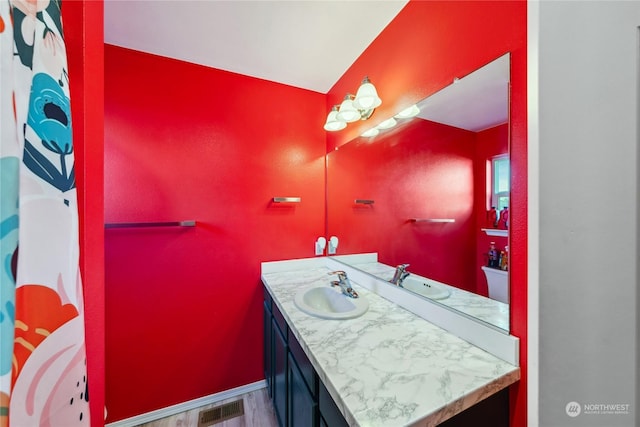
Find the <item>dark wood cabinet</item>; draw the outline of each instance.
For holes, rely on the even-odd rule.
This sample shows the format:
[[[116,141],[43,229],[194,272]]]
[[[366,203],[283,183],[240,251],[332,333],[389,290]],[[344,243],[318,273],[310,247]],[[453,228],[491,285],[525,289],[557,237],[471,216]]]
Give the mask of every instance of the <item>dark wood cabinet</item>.
[[[319,409],[321,417],[325,425],[333,427],[348,427],[348,424],[339,410],[334,401],[325,387],[324,384],[320,383],[319,388]]]
[[[289,398],[289,413],[288,426],[299,426],[318,427],[317,401],[309,390],[301,372],[291,352],[289,355],[288,376],[289,384],[289,390],[288,394]]]
[[[288,389],[287,378],[287,371],[288,353],[286,337],[279,329],[274,318],[272,321],[272,336],[273,340],[272,355],[273,370],[272,374],[273,388],[273,400],[275,412],[279,423],[281,427],[286,426],[287,414]]]
[[[271,399],[273,396],[272,367],[272,347],[273,345],[272,340],[271,307],[265,299],[264,305],[263,326],[263,341],[264,345],[263,362],[264,373],[265,377],[268,395]]]
[[[297,364],[298,367],[306,385],[309,391],[312,395],[314,399],[317,399],[317,391],[319,379],[313,366],[296,338],[289,329],[289,339],[288,337],[289,350]]]
[[[322,415],[319,402],[320,396],[319,389],[324,388],[314,368],[296,338],[288,327],[283,315],[265,289],[264,318],[264,369],[266,382],[269,389],[278,422],[280,427],[313,427],[328,426],[335,427],[347,425],[328,393],[322,399],[324,406],[331,409],[330,413]]]

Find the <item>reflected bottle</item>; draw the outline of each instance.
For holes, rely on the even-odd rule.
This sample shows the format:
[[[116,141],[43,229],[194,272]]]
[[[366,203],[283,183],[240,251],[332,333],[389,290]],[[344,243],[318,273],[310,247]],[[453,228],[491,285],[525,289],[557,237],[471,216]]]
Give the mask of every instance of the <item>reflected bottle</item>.
[[[500,229],[504,229],[504,230],[508,229],[509,212],[508,207],[504,207],[500,213],[500,214],[498,222],[498,228]]]
[[[488,267],[495,268],[499,268],[499,255],[495,245],[495,242],[491,242],[490,247],[488,253]]]
[[[490,210],[487,211],[487,215],[486,220],[487,220],[486,224],[486,228],[494,228],[497,226],[498,220],[498,215],[495,206],[492,206]]]
[[[509,249],[509,245],[505,246],[504,251],[502,251],[500,259],[500,269],[507,272],[508,268]]]

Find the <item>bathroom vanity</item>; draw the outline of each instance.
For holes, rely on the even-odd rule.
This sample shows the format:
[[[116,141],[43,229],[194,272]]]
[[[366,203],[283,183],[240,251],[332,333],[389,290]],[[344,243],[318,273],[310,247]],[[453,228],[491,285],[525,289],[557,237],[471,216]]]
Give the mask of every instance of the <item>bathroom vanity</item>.
[[[474,425],[468,421],[480,417],[495,426],[508,426],[508,386],[519,380],[519,368],[463,340],[351,279],[353,287],[368,304],[367,311],[355,318],[335,320],[309,315],[295,304],[296,295],[310,288],[326,286],[331,287],[333,264],[326,258],[262,263],[262,279],[264,286],[265,377],[280,426],[402,426],[409,425],[432,426],[438,425],[453,426]]]

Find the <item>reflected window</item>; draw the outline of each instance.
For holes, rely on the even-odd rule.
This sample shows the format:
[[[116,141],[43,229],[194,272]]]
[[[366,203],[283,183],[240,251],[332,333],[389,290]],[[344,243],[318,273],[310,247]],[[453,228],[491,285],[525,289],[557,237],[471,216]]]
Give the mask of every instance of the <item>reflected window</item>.
[[[497,156],[492,159],[491,171],[492,181],[492,192],[491,205],[496,207],[499,213],[504,208],[509,206],[510,178],[510,168],[508,155],[500,155],[502,156]]]

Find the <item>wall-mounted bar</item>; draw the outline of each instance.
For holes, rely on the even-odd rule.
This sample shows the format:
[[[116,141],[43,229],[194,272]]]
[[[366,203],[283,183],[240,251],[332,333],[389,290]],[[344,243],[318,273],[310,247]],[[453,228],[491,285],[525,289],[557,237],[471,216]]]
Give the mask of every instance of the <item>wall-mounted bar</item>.
[[[299,203],[301,202],[301,198],[299,197],[273,197],[273,202],[276,203]]]
[[[374,204],[374,200],[368,199],[355,199],[354,203],[357,204],[361,204],[370,205]]]
[[[418,222],[439,223],[451,223],[455,222],[455,219],[447,218],[429,218],[425,219],[417,218],[411,218],[410,221],[413,222]]]
[[[182,221],[156,222],[143,222],[121,223],[106,223],[104,228],[135,228],[158,227],[193,227],[197,224],[195,220],[184,220]]]

